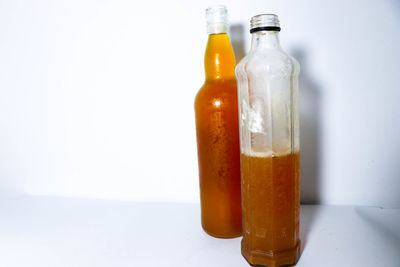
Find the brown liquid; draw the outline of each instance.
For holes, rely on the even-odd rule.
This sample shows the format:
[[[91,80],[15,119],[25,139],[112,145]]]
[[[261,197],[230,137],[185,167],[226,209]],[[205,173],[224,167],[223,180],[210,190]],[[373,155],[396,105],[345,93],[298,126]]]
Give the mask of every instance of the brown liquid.
[[[267,266],[271,267],[295,264],[299,256],[299,213],[300,209],[299,166],[299,153],[287,155],[264,157],[250,156],[241,154],[242,180],[243,218],[243,229],[242,252],[243,256],[248,260],[250,264]]]
[[[209,38],[205,59],[206,81],[196,97],[195,105],[197,137],[201,206],[202,227],[211,236],[227,238],[240,236],[242,231],[241,226],[241,199],[240,176],[240,151],[239,140],[237,92],[236,82],[234,74],[235,61],[233,51],[227,34],[212,34]]]

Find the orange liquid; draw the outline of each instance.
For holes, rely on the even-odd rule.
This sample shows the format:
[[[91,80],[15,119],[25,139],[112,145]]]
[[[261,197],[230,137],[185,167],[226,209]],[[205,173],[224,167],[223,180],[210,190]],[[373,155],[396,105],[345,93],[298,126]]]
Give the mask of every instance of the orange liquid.
[[[243,217],[244,225],[243,229],[242,252],[243,256],[248,260],[250,264],[267,266],[271,267],[295,264],[299,256],[299,213],[300,209],[299,166],[299,153],[287,155],[264,157],[241,155],[242,179]]]
[[[238,115],[237,92],[236,82],[234,74],[235,61],[232,47],[227,34],[210,34],[205,57],[206,80],[196,97],[195,104],[198,156],[200,187],[202,228],[209,234],[216,237],[228,238],[240,236],[242,231],[241,226],[241,196],[240,173],[240,157]]]

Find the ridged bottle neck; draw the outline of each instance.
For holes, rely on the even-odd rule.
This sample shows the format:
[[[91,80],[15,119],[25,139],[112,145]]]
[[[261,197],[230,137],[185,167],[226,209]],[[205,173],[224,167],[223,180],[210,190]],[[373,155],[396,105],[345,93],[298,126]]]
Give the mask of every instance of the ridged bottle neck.
[[[260,31],[252,33],[251,47],[251,51],[254,51],[260,49],[279,49],[281,48],[280,43],[279,32],[277,31]]]
[[[206,80],[234,79],[236,78],[234,73],[235,67],[235,58],[233,49],[227,33],[219,33],[217,34],[210,34],[208,38],[207,48],[206,49],[204,62],[205,66],[205,70]]]

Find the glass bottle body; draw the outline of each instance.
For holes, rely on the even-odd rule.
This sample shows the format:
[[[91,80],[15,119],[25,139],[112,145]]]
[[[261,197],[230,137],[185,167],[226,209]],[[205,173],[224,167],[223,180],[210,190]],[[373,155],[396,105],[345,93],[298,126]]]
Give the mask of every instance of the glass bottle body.
[[[298,79],[300,68],[296,60],[287,55],[280,47],[278,31],[261,31],[253,32],[251,52],[236,66],[236,74],[238,81],[239,120],[241,152],[242,198],[243,222],[242,254],[251,264],[269,266],[278,266],[294,264],[298,259],[300,246],[299,231],[300,194],[299,136],[299,96]]]
[[[223,33],[209,34],[205,58],[206,81],[198,93],[195,100],[195,108],[198,156],[200,187],[202,228],[209,234],[216,237],[227,238],[240,236],[242,231],[241,224],[241,199],[240,176],[240,158],[237,92],[237,87],[234,73],[235,61],[233,50],[227,34]]]

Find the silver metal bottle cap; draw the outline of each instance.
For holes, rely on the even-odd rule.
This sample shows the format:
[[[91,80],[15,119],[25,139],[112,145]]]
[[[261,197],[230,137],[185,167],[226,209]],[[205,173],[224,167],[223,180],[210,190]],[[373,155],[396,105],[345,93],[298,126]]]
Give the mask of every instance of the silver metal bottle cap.
[[[253,16],[250,21],[250,31],[251,33],[259,31],[280,31],[280,26],[278,16],[274,14],[262,14],[254,16]]]

